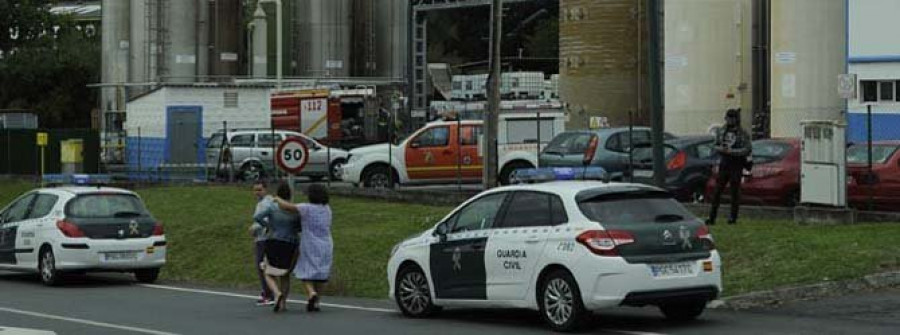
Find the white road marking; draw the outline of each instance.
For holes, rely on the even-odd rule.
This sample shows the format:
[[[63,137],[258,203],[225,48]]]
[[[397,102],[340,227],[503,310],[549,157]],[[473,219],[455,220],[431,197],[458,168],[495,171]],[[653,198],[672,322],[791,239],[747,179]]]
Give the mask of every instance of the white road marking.
[[[632,335],[666,335],[662,333],[635,331],[619,330],[609,329],[604,329],[604,330],[617,333]]]
[[[258,296],[201,289],[195,289],[171,286],[151,284],[139,284],[137,285],[149,288],[162,289],[174,291],[205,294],[219,296],[232,297],[255,300],[259,298]],[[397,311],[390,309],[366,307],[341,304],[320,303],[322,306],[343,309],[367,311],[385,313],[396,313]],[[634,331],[607,329],[598,329],[602,331],[607,331],[629,335],[666,335],[661,333]],[[287,299],[287,302],[306,305],[307,301]]]
[[[99,327],[108,328],[133,332],[156,335],[179,335],[174,333],[160,331],[149,329],[135,327],[119,325],[108,323],[82,319],[53,315],[10,308],[0,307],[0,311],[5,312],[47,319],[70,322]]]
[[[258,296],[249,295],[218,291],[177,287],[172,286],[149,284],[139,284],[137,285],[150,288],[163,289],[184,292],[196,293],[212,295],[251,299],[258,299]],[[396,313],[397,311],[390,309],[367,307],[349,305],[326,303],[320,303],[321,306],[334,308],[365,311],[387,313]],[[306,305],[307,301],[288,299],[287,302]]]

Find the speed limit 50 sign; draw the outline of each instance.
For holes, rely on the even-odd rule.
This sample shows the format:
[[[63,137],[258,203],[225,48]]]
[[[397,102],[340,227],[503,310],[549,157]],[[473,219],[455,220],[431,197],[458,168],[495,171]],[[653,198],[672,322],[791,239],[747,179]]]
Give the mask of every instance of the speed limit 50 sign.
[[[279,145],[276,156],[278,165],[285,171],[292,174],[299,174],[307,164],[309,155],[308,149],[304,143],[298,138],[288,138]]]

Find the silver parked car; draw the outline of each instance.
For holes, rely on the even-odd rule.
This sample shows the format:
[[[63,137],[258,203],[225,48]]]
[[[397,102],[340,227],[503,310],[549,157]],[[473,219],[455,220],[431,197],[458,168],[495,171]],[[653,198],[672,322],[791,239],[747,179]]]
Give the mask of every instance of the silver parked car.
[[[315,181],[329,177],[333,180],[340,180],[341,168],[348,158],[348,151],[336,148],[330,148],[304,134],[292,131],[277,130],[260,129],[256,130],[235,130],[227,132],[227,142],[231,148],[234,170],[239,180],[253,181],[265,178],[273,173],[275,166],[273,151],[276,150],[281,141],[288,138],[298,138],[305,143],[309,151],[309,159],[307,165],[299,175],[308,177]],[[214,170],[217,165],[226,134],[220,131],[213,134],[207,142],[206,153],[207,164]],[[224,166],[219,169],[227,171]]]

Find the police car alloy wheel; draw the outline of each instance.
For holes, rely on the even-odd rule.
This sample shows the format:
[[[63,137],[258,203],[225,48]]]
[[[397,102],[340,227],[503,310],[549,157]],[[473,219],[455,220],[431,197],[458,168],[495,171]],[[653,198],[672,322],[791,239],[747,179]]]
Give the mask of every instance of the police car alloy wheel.
[[[590,312],[586,311],[582,301],[579,289],[573,277],[566,270],[557,270],[548,275],[542,283],[541,289],[538,293],[538,300],[540,312],[543,319],[554,331],[574,331],[580,329]]]
[[[431,294],[428,282],[422,270],[415,266],[406,266],[400,270],[395,283],[395,299],[402,313],[407,316],[414,317],[425,317],[429,316],[438,310],[431,300]]]
[[[44,285],[51,286],[58,284],[59,280],[59,274],[56,269],[55,262],[55,258],[53,253],[51,249],[48,248],[43,250],[40,254],[39,265],[39,270],[41,281]]]

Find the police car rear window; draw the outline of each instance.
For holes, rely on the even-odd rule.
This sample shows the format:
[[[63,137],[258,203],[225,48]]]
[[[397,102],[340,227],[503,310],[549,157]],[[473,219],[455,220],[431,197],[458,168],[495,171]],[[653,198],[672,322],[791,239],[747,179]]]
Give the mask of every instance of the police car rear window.
[[[80,195],[69,202],[66,207],[66,214],[69,217],[84,218],[121,218],[145,216],[147,212],[140,200],[136,196],[125,194],[90,194],[88,195]]]
[[[658,191],[637,191],[633,192],[610,193],[584,199],[578,202],[579,209],[589,219],[603,224],[622,225],[637,223],[666,222],[684,221],[695,217],[667,193]]]

